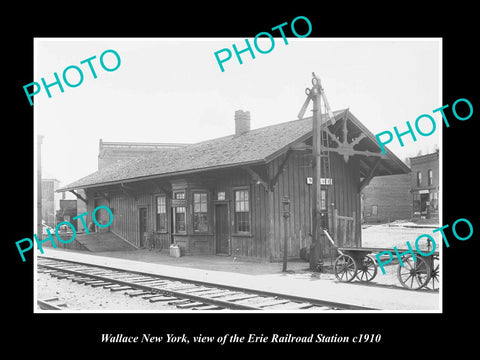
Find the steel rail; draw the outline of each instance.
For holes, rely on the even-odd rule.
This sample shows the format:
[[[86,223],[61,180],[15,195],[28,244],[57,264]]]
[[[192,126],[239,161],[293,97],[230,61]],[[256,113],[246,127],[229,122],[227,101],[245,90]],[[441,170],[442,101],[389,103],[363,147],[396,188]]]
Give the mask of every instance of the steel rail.
[[[221,300],[213,298],[205,297],[179,291],[159,288],[152,286],[144,285],[140,283],[136,283],[117,279],[111,277],[92,274],[74,270],[66,269],[49,265],[39,264],[39,266],[79,276],[86,276],[107,282],[131,287],[137,289],[160,294],[158,295],[173,296],[182,299],[186,299],[212,305],[234,310],[264,310],[258,307]]]
[[[219,289],[223,289],[253,294],[261,296],[267,296],[290,300],[296,302],[300,302],[309,303],[315,306],[329,307],[334,309],[345,310],[378,310],[374,308],[311,298],[262,290],[251,289],[207,282],[176,277],[153,274],[132,270],[128,270],[83,262],[55,258],[43,256],[37,256],[40,258],[55,261],[81,265],[132,274],[137,274],[158,279],[165,279],[175,281],[180,281],[191,284],[209,286]],[[220,300],[203,297],[177,291],[152,287],[104,277],[98,275],[85,273],[69,269],[60,269],[50,265],[38,264],[38,265],[52,269],[67,272],[79,276],[87,276],[98,279],[117,283],[126,286],[134,287],[145,291],[158,292],[165,295],[188,299],[195,301],[202,302],[231,309],[246,310],[266,310],[262,308],[244,304],[237,304],[233,302],[225,302]]]

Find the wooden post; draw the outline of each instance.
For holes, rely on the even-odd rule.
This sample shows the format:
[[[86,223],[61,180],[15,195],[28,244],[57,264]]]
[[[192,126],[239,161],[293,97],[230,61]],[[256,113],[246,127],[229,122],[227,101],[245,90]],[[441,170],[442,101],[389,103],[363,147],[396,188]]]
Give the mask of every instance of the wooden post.
[[[274,186],[271,182],[273,170],[273,163],[270,164],[267,170],[268,177],[269,181],[268,192],[268,225],[269,223],[268,230],[267,247],[269,254],[269,258],[272,263],[275,257],[275,240],[274,235],[275,237],[274,224]]]
[[[288,236],[288,219],[290,215],[290,201],[288,197],[289,196],[283,196],[282,203],[283,207],[284,227],[284,232],[283,259],[283,263],[282,272],[286,272],[287,270],[287,262],[288,244],[288,240],[287,242]]]
[[[333,231],[332,235],[335,239],[337,238],[338,230],[338,209],[334,208],[333,213]]]
[[[353,219],[352,230],[352,239],[354,246],[357,246],[356,237],[356,213],[354,210],[352,214]]]

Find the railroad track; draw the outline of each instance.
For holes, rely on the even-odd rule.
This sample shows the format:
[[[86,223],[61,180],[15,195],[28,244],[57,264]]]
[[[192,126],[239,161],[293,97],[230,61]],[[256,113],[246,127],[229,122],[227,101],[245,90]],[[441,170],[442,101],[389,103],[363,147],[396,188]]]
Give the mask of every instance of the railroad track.
[[[95,287],[101,287],[114,291],[122,291],[130,297],[140,297],[151,302],[165,302],[180,309],[199,310],[315,310],[323,311],[334,310],[372,310],[365,307],[293,296],[280,295],[275,293],[256,291],[178,279],[174,279],[140,272],[136,272],[89,264],[39,256],[37,272],[47,273],[51,276],[62,279],[69,279],[74,282]],[[50,304],[38,305],[44,308]]]

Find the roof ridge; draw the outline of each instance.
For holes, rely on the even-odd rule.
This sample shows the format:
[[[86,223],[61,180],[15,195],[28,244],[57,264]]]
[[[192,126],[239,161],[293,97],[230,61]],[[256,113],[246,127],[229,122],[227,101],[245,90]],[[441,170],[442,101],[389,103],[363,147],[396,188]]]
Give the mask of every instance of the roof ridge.
[[[240,137],[246,135],[247,135],[253,132],[258,131],[272,127],[277,126],[298,122],[304,121],[313,119],[312,118],[312,116],[311,116],[300,119],[296,119],[283,122],[274,124],[267,125],[259,128],[253,129],[239,135],[233,134],[227,135],[220,137],[212,139],[205,140],[195,143],[188,144],[183,148],[187,148],[191,146],[206,143],[212,141],[221,140],[219,139],[230,137]],[[344,112],[350,108],[343,108],[345,109],[341,109],[332,111],[335,115]],[[329,114],[327,113],[321,113],[322,116],[326,116]]]

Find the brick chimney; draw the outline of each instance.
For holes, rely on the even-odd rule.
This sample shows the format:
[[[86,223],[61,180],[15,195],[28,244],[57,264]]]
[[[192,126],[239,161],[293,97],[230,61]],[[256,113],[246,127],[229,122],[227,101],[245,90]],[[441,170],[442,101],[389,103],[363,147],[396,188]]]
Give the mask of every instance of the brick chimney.
[[[235,111],[235,135],[238,136],[247,132],[250,131],[250,112],[248,111],[239,110]]]

